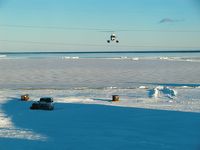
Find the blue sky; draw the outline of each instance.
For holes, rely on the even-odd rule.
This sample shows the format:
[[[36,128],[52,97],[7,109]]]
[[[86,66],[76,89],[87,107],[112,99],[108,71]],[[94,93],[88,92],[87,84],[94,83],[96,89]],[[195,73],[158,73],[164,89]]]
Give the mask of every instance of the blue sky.
[[[167,50],[200,49],[200,4],[199,0],[115,0],[38,0],[0,0],[0,51],[80,51],[133,50]],[[107,44],[106,42],[112,32],[104,32],[107,31],[114,31],[120,43],[113,43]]]

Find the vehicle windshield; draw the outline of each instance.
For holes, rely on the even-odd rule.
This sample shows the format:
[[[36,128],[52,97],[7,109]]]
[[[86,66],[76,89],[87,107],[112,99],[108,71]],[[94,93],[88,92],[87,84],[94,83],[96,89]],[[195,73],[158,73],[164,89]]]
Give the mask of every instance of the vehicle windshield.
[[[40,102],[53,102],[53,99],[51,98],[40,98]]]

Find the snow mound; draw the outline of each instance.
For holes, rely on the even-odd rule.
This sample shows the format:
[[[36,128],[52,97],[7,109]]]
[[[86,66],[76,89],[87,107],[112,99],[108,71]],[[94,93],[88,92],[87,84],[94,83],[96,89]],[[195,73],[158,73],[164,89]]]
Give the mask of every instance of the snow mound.
[[[138,61],[140,59],[136,57],[131,59],[134,61]]]
[[[158,88],[152,88],[154,89],[149,90],[149,97],[159,98],[158,97],[160,92]]]
[[[154,88],[150,90],[149,91],[149,97],[152,97],[157,98],[163,96],[167,97],[171,99],[172,99],[177,96],[177,91],[168,87],[159,86]]]
[[[175,91],[175,90],[168,87],[164,87],[162,90],[163,93],[171,96],[176,96],[177,95],[177,91]]]
[[[147,89],[147,87],[145,86],[139,86],[139,89]]]

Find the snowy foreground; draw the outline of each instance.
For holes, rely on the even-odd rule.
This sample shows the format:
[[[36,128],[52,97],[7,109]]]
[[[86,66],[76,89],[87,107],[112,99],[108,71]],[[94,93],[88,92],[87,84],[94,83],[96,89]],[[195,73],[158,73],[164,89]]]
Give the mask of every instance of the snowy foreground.
[[[33,149],[42,150],[47,149],[52,150],[56,149],[63,150],[69,149],[78,150],[88,149],[103,150],[120,149],[130,150],[134,149],[141,150],[158,150],[162,149],[177,150],[200,150],[200,106],[198,98],[199,89],[176,89],[177,95],[172,96],[174,94],[170,89],[166,89],[159,87],[150,90],[141,88],[133,90],[134,89],[107,89],[99,91],[97,90],[91,91],[91,89],[85,90],[8,90],[0,90],[0,150],[26,149],[30,150]],[[55,110],[51,111],[33,110],[29,109],[33,101],[37,100],[42,96],[53,96],[55,101]],[[20,95],[26,93],[30,94],[31,100],[27,102],[20,101]],[[111,102],[111,95],[119,93],[121,101],[117,102]],[[135,96],[126,97],[125,93],[131,93]],[[156,90],[160,94],[155,96]],[[182,95],[183,97],[179,96],[178,94]],[[146,93],[146,99],[144,96]],[[182,100],[185,96],[186,98]]]
[[[41,58],[29,58],[25,59],[19,58],[2,58],[0,68],[0,150],[33,150],[104,150],[200,150],[200,86],[199,82],[200,72],[200,65],[199,59],[193,61],[168,59],[151,60],[129,59],[71,59]],[[50,96],[54,98],[55,104],[55,110],[51,111],[33,110],[29,109],[32,103],[44,96]],[[24,103],[19,99],[22,94],[30,94],[30,101]],[[112,95],[120,95],[120,102],[111,102]]]

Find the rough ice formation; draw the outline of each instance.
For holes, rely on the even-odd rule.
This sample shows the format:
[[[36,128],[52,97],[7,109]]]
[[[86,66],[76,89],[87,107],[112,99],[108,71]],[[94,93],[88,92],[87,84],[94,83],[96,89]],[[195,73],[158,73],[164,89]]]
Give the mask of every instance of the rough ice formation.
[[[168,87],[159,86],[154,88],[150,90],[149,91],[149,97],[152,97],[157,98],[161,95],[163,95],[169,98],[173,98],[172,99],[177,95],[177,91],[175,91],[175,90]]]

